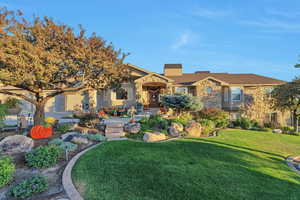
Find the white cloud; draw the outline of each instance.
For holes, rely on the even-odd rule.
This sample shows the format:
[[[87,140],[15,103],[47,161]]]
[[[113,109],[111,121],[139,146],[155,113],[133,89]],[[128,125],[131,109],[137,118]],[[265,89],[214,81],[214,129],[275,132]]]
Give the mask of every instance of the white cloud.
[[[197,17],[212,18],[217,18],[224,17],[228,16],[232,14],[231,11],[221,10],[213,10],[205,8],[198,8],[194,9],[191,13],[192,15]]]
[[[279,17],[288,18],[294,19],[300,17],[300,11],[286,11],[275,9],[266,9],[266,14],[273,16]]]
[[[300,32],[300,23],[290,22],[280,20],[272,19],[262,19],[258,20],[248,20],[240,21],[240,24],[244,25],[253,26],[265,29],[272,31],[285,32],[296,32],[296,33]]]
[[[187,32],[182,33],[179,37],[171,46],[172,49],[179,49],[185,46],[189,43],[190,43],[192,36],[191,32],[185,31]]]

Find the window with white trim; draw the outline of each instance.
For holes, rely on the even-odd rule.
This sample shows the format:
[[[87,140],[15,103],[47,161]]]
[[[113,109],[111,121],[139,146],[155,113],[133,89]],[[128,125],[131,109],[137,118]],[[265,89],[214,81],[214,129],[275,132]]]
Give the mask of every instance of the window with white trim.
[[[188,92],[188,88],[186,87],[176,87],[175,92],[175,93],[182,94],[187,94]]]
[[[232,89],[231,87],[231,100],[234,101],[241,101],[242,97],[242,89],[237,87],[233,87]]]

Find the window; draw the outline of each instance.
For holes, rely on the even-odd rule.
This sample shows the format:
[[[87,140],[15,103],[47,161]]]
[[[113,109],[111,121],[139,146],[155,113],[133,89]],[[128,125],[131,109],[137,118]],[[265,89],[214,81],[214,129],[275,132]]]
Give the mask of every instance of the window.
[[[229,90],[226,86],[226,88],[224,88],[224,102],[228,102],[229,100]]]
[[[115,89],[116,96],[116,100],[127,100],[128,98],[128,93],[124,88],[120,88],[116,90]]]
[[[241,101],[242,96],[242,92],[241,88],[231,88],[231,100],[234,101]]]
[[[266,93],[267,97],[271,97],[271,94],[274,89],[275,88],[265,88],[265,95]]]
[[[187,87],[177,87],[175,91],[175,93],[183,94],[187,94],[188,92],[188,91]]]
[[[211,96],[209,95],[211,95],[213,90],[212,87],[206,87],[205,92],[206,90],[207,95]]]

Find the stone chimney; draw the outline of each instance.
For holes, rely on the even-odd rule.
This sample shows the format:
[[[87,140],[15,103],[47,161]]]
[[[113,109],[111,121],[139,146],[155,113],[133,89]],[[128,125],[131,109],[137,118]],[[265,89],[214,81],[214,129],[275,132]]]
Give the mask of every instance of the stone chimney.
[[[181,76],[182,74],[182,64],[165,64],[164,67],[164,75],[167,76]]]

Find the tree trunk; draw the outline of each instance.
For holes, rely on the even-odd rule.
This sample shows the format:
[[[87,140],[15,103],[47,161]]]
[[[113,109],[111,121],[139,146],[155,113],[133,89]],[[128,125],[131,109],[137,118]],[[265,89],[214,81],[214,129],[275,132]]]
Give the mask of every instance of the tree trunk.
[[[293,112],[293,123],[294,129],[297,133],[298,131],[298,117],[295,109]]]
[[[42,125],[43,121],[44,123],[45,113],[45,104],[43,103],[39,103],[37,104],[36,104],[35,108],[36,106],[36,108],[34,116],[34,125]]]

